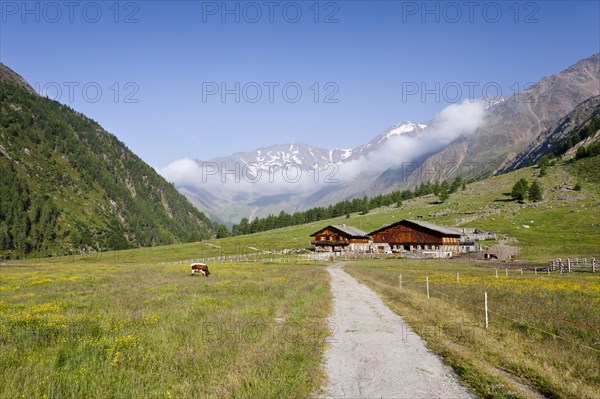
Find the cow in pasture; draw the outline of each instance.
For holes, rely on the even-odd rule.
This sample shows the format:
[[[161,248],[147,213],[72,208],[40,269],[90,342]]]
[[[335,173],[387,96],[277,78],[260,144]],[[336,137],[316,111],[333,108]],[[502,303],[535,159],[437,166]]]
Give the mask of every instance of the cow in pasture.
[[[196,271],[202,273],[207,278],[210,274],[208,267],[208,265],[203,263],[193,263],[191,266],[191,275],[195,275]]]

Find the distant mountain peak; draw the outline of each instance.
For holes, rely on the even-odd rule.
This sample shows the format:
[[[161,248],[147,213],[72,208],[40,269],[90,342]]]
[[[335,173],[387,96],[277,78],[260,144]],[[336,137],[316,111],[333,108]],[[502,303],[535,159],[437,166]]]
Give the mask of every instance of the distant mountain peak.
[[[246,172],[253,177],[260,171],[265,172],[272,173],[282,168],[298,168],[303,171],[313,170],[315,167],[319,169],[331,164],[337,164],[343,161],[352,154],[352,150],[327,149],[303,143],[295,142],[291,143],[277,144],[266,147],[260,147],[254,150],[246,152],[238,152],[229,156],[214,158],[206,161],[197,159],[196,162],[200,167],[216,167],[220,170],[235,170],[247,168]]]
[[[427,124],[409,121],[405,121],[389,128],[377,136],[369,142],[352,150],[352,153],[346,158],[349,160],[355,160],[365,156],[375,150],[386,144],[391,139],[402,136],[407,137],[420,137],[429,126]]]
[[[413,137],[418,135],[421,131],[428,127],[426,124],[419,123],[408,121],[401,123],[394,126],[378,137],[381,137],[381,141],[400,135]]]
[[[235,153],[229,156],[213,158],[207,161],[196,160],[197,164],[210,163],[224,164],[229,167],[237,163],[244,165],[252,165],[260,169],[279,168],[287,164],[292,164],[306,170],[317,165],[322,168],[332,164],[338,164],[356,159],[364,156],[383,145],[389,140],[397,136],[420,137],[422,133],[429,125],[410,121],[405,121],[389,128],[368,143],[355,148],[335,149],[327,149],[304,143],[299,142],[276,144],[266,147],[259,147],[252,151]]]

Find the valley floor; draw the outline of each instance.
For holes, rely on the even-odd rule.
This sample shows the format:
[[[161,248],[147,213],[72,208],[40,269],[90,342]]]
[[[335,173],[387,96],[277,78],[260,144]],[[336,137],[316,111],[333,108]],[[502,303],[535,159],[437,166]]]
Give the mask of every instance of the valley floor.
[[[0,397],[77,398],[81,397],[216,398],[248,398],[447,397],[524,398],[556,397],[596,398],[600,382],[597,369],[600,359],[598,305],[600,298],[599,273],[581,272],[566,273],[504,268],[500,273],[476,262],[434,260],[376,259],[334,264],[328,268],[317,262],[299,261],[299,257],[267,262],[210,263],[211,277],[190,276],[189,263],[158,264],[191,245],[145,249],[127,255],[33,260],[29,265],[0,265]],[[489,330],[485,326],[483,305],[484,293],[489,299]]]

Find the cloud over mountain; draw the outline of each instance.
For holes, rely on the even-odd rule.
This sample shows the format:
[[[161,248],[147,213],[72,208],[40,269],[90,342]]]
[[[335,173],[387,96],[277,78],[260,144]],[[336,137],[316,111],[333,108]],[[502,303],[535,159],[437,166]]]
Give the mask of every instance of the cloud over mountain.
[[[452,104],[445,108],[436,115],[430,125],[421,135],[399,135],[389,138],[384,144],[362,157],[340,165],[340,177],[343,182],[347,182],[360,175],[367,176],[378,175],[388,169],[399,167],[404,163],[413,161],[424,155],[440,150],[459,137],[472,135],[475,130],[483,125],[485,118],[486,104],[481,101],[470,102],[466,101],[459,104]]]

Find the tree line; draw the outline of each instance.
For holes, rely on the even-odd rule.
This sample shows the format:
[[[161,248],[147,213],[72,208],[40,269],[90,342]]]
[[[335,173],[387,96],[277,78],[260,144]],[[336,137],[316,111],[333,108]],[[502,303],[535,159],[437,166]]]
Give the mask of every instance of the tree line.
[[[251,221],[247,218],[243,218],[239,223],[232,226],[230,235],[243,235],[256,233],[273,229],[303,224],[343,216],[349,218],[351,213],[367,214],[370,210],[384,206],[389,206],[395,204],[397,208],[402,206],[402,201],[431,194],[435,194],[442,203],[448,199],[450,194],[454,193],[460,188],[465,189],[466,183],[459,175],[451,184],[446,180],[441,183],[437,181],[433,183],[428,181],[420,184],[413,190],[394,191],[388,194],[381,194],[370,198],[366,196],[350,200],[346,200],[324,207],[317,207],[299,212],[289,213],[282,211],[276,216],[272,214],[262,218],[256,218]],[[229,232],[220,225],[218,236],[225,236]]]
[[[567,135],[567,140],[564,140],[555,147],[553,153],[554,156],[562,156],[570,149],[580,142],[596,133],[600,128],[600,116],[597,115],[590,119],[590,121],[583,126],[571,130]],[[599,151],[600,147],[598,144],[591,145],[593,151]]]

